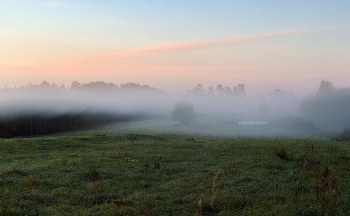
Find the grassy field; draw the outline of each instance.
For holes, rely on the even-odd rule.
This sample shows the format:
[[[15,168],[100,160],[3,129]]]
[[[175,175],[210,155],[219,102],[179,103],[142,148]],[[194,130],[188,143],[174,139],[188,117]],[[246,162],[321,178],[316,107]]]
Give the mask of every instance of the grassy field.
[[[95,130],[26,138],[0,139],[0,215],[182,215],[350,215],[350,142],[338,142],[333,139],[321,136],[292,138],[284,137],[263,137],[258,134],[264,130],[276,133],[275,129],[252,127],[249,133],[233,124],[203,124],[183,126],[169,124],[163,119],[153,124],[149,121],[113,125]],[[210,136],[202,136],[203,127],[216,128],[217,133]],[[218,136],[228,134],[234,130],[236,137],[226,137]],[[187,131],[199,131],[194,134],[180,135]],[[249,138],[251,131],[258,133],[254,138]],[[238,137],[239,133],[247,136]]]

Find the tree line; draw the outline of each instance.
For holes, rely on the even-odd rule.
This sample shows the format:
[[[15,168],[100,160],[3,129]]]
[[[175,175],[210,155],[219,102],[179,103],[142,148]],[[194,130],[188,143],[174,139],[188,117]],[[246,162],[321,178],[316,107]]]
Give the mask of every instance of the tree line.
[[[13,114],[10,116],[0,118],[0,137],[5,138],[20,136],[28,136],[48,134],[73,130],[86,129],[105,124],[117,122],[123,122],[136,120],[140,120],[147,117],[141,114],[118,115],[114,113],[74,113],[55,115],[51,115],[47,113],[27,114],[17,113],[19,114]]]
[[[318,91],[316,94],[303,98],[300,105],[300,109],[301,115],[313,121],[318,126],[326,129],[341,130],[344,128],[350,127],[350,88],[341,88],[339,89],[335,88],[331,82],[326,80],[321,80]]]
[[[127,92],[138,93],[142,92],[149,93],[165,93],[164,90],[146,85],[141,85],[136,83],[130,82],[123,84],[118,85],[111,82],[107,83],[108,82],[99,81],[87,83],[81,83],[77,81],[73,81],[67,89],[65,85],[59,85],[55,83],[50,83],[44,80],[39,84],[34,84],[30,83],[25,85],[18,88],[17,87],[11,88],[6,85],[4,88],[0,88],[0,92],[35,92],[46,91],[44,92],[66,91],[70,90],[75,91],[82,91],[105,92]],[[216,88],[212,87],[208,87],[208,90],[205,90],[203,84],[196,84],[198,85],[191,90],[187,90],[185,94],[196,95],[228,95],[245,96],[246,92],[245,84],[239,84],[235,86],[231,87],[220,85],[222,84],[217,84]],[[275,91],[271,91],[270,95],[279,96],[294,96],[293,92],[282,91],[279,89],[275,89]]]
[[[85,129],[104,124],[125,121],[139,120],[147,117],[142,113],[122,114],[115,111],[100,111],[96,112],[83,111],[85,107],[80,111],[68,111],[64,113],[58,113],[54,110],[48,110],[44,108],[45,104],[37,104],[38,109],[30,109],[27,107],[21,107],[21,105],[4,104],[0,110],[0,137],[31,136],[74,130]],[[128,83],[117,85],[113,83],[108,83],[100,81],[85,83],[80,83],[76,81],[72,82],[71,86],[67,88],[63,85],[60,86],[54,83],[51,84],[45,80],[38,84],[34,84],[30,83],[19,88],[8,88],[7,85],[2,89],[0,87],[0,97],[5,97],[11,99],[12,93],[20,95],[23,93],[29,93],[35,96],[40,93],[45,93],[47,98],[50,98],[50,94],[66,92],[68,93],[91,92],[104,94],[105,93],[164,93],[164,91],[147,85],[142,85],[130,82]]]
[[[154,88],[147,85],[142,85],[131,82],[123,84],[117,85],[112,82],[108,83],[101,81],[92,82],[88,83],[81,83],[77,81],[72,82],[70,87],[66,89],[65,85],[58,85],[54,83],[51,84],[45,80],[38,84],[34,84],[30,83],[24,86],[11,88],[7,87],[7,84],[4,88],[0,88],[0,92],[5,92],[38,91],[64,91],[71,90],[94,91],[130,91],[134,91],[155,92],[162,93],[165,92],[161,89]]]
[[[202,94],[213,95],[233,95],[244,96],[246,92],[244,84],[239,84],[231,89],[230,87],[224,87],[220,84],[217,85],[216,89],[212,88],[214,87],[209,87],[207,92],[204,88],[203,85],[204,84],[197,84],[197,86],[191,90],[187,90],[186,94],[193,94],[198,95]]]

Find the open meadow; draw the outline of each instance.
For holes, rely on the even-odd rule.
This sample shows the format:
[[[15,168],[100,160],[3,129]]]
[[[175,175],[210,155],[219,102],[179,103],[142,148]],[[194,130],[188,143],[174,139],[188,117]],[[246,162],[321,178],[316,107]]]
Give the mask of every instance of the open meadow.
[[[221,1],[174,1],[146,0],[121,1],[23,0],[0,0],[0,216],[350,216],[350,0],[283,1],[279,0]]]
[[[337,141],[329,135],[323,136],[292,137],[288,134],[279,137],[284,130],[283,126],[253,126],[243,127],[236,124],[211,121],[203,117],[203,121],[188,125],[175,125],[166,119],[150,120],[111,125],[92,130],[71,132],[41,136],[21,138],[0,139],[0,215],[183,215],[350,215],[350,141]],[[218,133],[205,135],[206,128]],[[272,136],[260,136],[268,133]]]

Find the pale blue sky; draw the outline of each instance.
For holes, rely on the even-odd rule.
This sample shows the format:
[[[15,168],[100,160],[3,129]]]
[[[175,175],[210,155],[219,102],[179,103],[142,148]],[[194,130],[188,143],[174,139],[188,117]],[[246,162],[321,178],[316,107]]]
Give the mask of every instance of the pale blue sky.
[[[39,63],[48,65],[52,61],[100,55],[165,44],[174,44],[182,42],[194,42],[228,37],[257,35],[276,32],[318,28],[345,25],[324,31],[318,31],[311,33],[289,35],[251,41],[245,41],[222,48],[206,49],[200,52],[186,51],[176,54],[164,54],[153,57],[137,57],[126,60],[115,62],[118,66],[127,64],[178,67],[191,66],[200,67],[209,65],[215,67],[225,66],[236,67],[250,66],[261,68],[266,66],[270,68],[274,65],[279,68],[272,69],[274,77],[283,66],[290,69],[292,65],[298,65],[303,68],[315,67],[322,63],[338,67],[350,60],[349,26],[350,22],[350,1],[344,0],[333,1],[325,0],[290,0],[260,1],[256,0],[234,1],[223,0],[211,1],[207,0],[151,1],[142,0],[132,1],[52,0],[48,1],[26,0],[0,0],[0,70],[3,74],[0,86],[6,84],[20,85],[28,81],[35,82],[51,78],[30,70],[23,79],[18,79],[20,72],[13,69],[11,65],[34,66]],[[117,73],[115,80],[140,82],[163,87],[160,83],[171,82],[171,73],[180,80],[185,71],[176,71],[159,74],[159,82],[153,82],[138,73]],[[304,79],[314,82],[322,78],[330,78],[338,86],[345,86],[344,77],[349,78],[344,71],[349,70],[349,66],[342,67],[339,74],[329,74],[324,67],[319,71],[326,71],[319,74],[314,69],[310,71],[315,75]],[[87,79],[85,74],[82,78],[82,70],[78,74],[64,75],[56,71],[51,71],[52,78],[67,84],[74,79]],[[250,77],[244,77],[242,71],[233,71],[230,75],[232,79],[242,79],[236,82],[251,82]],[[111,80],[112,74],[90,73],[90,79]],[[171,92],[195,85],[197,81],[189,79],[187,83],[169,88]],[[198,81],[210,86],[218,83],[209,83],[210,76],[206,70],[206,77]],[[298,68],[299,72],[294,78],[296,80],[303,69]],[[151,77],[155,74],[147,71]],[[289,76],[294,72],[289,71]],[[227,70],[221,74],[227,74]]]
[[[82,0],[70,1],[2,0],[0,11],[0,20],[2,24],[14,25],[14,27],[26,25],[39,28],[48,24],[57,25],[84,25],[89,26],[110,25],[110,33],[125,30],[120,32],[120,36],[139,38],[135,33],[142,34],[142,38],[147,38],[151,41],[158,39],[168,41],[208,39],[235,36],[241,36],[289,30],[314,28],[328,26],[350,24],[350,1],[341,0],[336,1],[322,0],[307,1],[303,0],[267,1],[250,0],[240,1],[212,1],[207,0],[177,1],[148,1],[144,0],[134,1],[96,1]]]

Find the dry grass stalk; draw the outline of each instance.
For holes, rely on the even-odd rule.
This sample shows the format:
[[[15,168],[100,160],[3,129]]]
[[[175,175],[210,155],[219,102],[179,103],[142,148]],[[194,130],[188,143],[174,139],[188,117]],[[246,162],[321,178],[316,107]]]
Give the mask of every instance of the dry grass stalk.
[[[11,212],[13,216],[14,214],[15,216],[16,209],[15,204],[16,206],[16,200],[15,198],[11,198],[9,201],[7,208],[10,214]]]
[[[330,173],[328,167],[329,166],[325,166],[325,170],[323,175],[324,179],[328,179],[326,178],[328,177]]]
[[[223,174],[220,168],[219,170],[215,176],[213,180],[212,196],[211,199],[211,207],[213,208],[217,200],[218,196],[218,192],[217,190],[220,185],[220,180]]]
[[[230,148],[232,154],[234,154],[236,151],[236,145],[234,144],[232,144]]]
[[[308,166],[308,162],[306,160],[302,168],[301,172],[302,176],[307,170]]]
[[[146,216],[148,215],[142,208],[138,207],[139,208],[135,208],[131,209],[128,211],[130,215]]]
[[[33,202],[35,210],[36,215],[39,215],[37,208],[36,195],[36,190],[34,178],[30,175],[28,175],[25,180],[25,186],[29,192],[30,191],[33,195]]]
[[[35,192],[35,183],[34,178],[30,175],[28,175],[25,180],[25,185],[27,189],[28,190],[32,192]]]
[[[133,206],[133,202],[132,201],[124,200],[121,198],[119,199],[115,199],[117,200],[112,199],[111,201],[117,206],[124,206],[122,205],[129,206]]]
[[[101,180],[99,181],[94,181],[88,186],[88,190],[93,193],[96,197],[97,196],[103,191],[105,186],[103,181]]]
[[[328,168],[328,166],[326,166],[322,176],[321,176],[319,168],[315,169],[314,177],[316,185],[315,189],[316,195],[316,196],[320,202],[321,203],[322,211],[325,211],[326,207],[329,203],[331,201],[336,202],[339,197],[339,189],[337,180],[336,176],[336,172],[332,172],[331,178],[329,181],[330,172]]]
[[[200,199],[197,205],[196,211],[196,215],[194,216],[202,216],[202,211],[203,207],[202,200]]]
[[[335,173],[336,172],[333,172],[331,177],[330,190],[331,195],[330,193],[331,199],[332,201],[336,201],[339,197],[339,188]]]
[[[319,167],[316,167],[314,171],[314,178],[315,182],[318,182],[320,178],[320,172]]]
[[[224,210],[225,211],[221,211],[218,215],[218,216],[222,216],[225,215],[226,211]]]
[[[316,185],[315,191],[316,193],[316,196],[321,203],[321,207],[323,212],[326,208],[327,199],[326,198],[327,183],[327,179],[329,172],[327,165],[323,174],[321,177],[320,170],[317,168],[316,167],[314,177]]]

